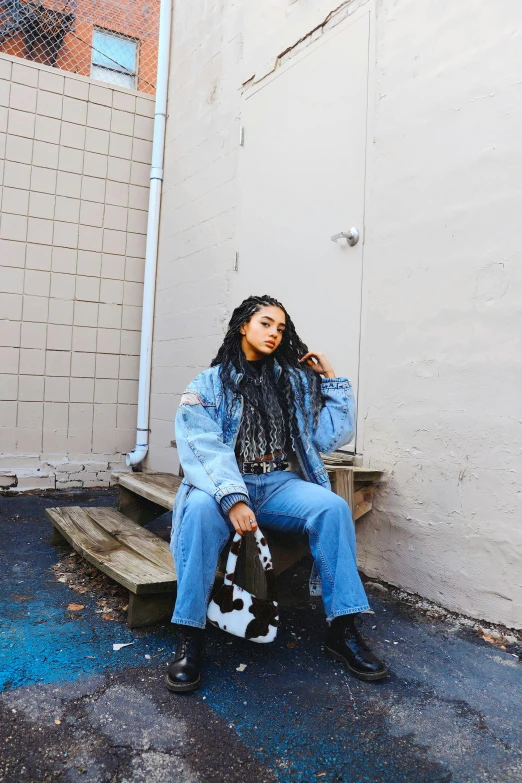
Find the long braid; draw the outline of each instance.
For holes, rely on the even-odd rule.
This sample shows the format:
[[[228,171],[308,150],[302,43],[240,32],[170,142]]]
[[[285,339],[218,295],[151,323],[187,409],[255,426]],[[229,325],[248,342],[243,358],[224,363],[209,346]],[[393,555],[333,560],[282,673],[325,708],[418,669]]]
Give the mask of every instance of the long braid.
[[[220,365],[220,375],[223,386],[228,392],[227,401],[229,417],[238,397],[243,398],[243,412],[240,430],[240,440],[245,458],[250,459],[264,455],[269,450],[272,454],[288,440],[295,450],[294,434],[298,430],[296,410],[298,405],[304,413],[306,449],[310,445],[311,434],[306,409],[311,410],[314,423],[318,420],[322,406],[321,383],[319,375],[306,365],[300,364],[299,359],[309,350],[297,333],[292,320],[281,303],[272,297],[265,295],[248,297],[233,311],[225,338],[210,366]],[[241,345],[240,327],[265,305],[279,307],[286,315],[286,325],[280,345],[263,363],[260,379],[245,358]],[[265,409],[269,424],[269,444],[267,441],[260,413],[260,409]],[[274,360],[278,361],[282,371],[279,385],[274,384]],[[235,386],[232,379],[234,371],[243,374],[247,381]],[[295,385],[295,391],[291,381],[291,376]]]

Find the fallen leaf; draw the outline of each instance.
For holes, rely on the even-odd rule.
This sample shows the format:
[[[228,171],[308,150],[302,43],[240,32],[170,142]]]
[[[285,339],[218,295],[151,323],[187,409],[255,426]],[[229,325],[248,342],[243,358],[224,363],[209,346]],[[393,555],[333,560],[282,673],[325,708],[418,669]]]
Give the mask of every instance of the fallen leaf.
[[[235,669],[237,670],[235,671],[242,672],[246,669],[247,665],[242,663]]]
[[[107,613],[105,613],[101,615],[101,617],[102,619],[108,621],[116,621],[117,619],[115,616]]]
[[[85,609],[84,605],[77,604],[73,603],[72,603],[67,606],[68,611],[79,611]]]
[[[33,600],[34,597],[30,595],[19,594],[17,593],[13,593],[12,596],[13,600],[19,603],[22,603],[27,602]]]

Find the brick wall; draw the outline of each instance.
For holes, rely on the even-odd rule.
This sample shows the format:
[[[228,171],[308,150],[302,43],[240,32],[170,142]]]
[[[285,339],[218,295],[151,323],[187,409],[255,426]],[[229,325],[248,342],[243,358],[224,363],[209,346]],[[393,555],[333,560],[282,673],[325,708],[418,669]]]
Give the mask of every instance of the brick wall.
[[[106,0],[102,5],[95,0],[78,0],[75,12],[76,16],[73,29],[66,34],[57,56],[56,67],[63,71],[89,76],[91,71],[93,31],[95,27],[114,33],[119,33],[138,42],[139,46],[137,81],[137,89],[142,92],[153,94],[155,90],[156,78],[160,0],[153,2],[146,6],[132,1]],[[26,35],[23,29],[0,42],[0,52],[25,59],[27,47]],[[33,51],[32,59],[42,63],[49,63],[49,42],[42,44],[43,40],[40,36]],[[54,5],[55,10],[60,11],[66,3]]]
[[[151,97],[0,54],[0,486],[21,489],[40,487],[101,486],[109,484],[110,469],[123,467],[125,452],[134,446],[143,273],[154,102]]]

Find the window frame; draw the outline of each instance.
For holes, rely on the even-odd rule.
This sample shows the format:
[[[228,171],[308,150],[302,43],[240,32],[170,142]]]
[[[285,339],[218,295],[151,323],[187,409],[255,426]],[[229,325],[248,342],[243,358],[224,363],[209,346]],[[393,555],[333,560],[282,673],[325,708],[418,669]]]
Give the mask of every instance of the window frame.
[[[129,89],[137,90],[139,75],[139,65],[140,39],[98,26],[94,24],[93,29],[91,52],[91,77],[93,66],[111,74],[116,74],[129,77],[132,79],[133,84],[131,88],[113,81],[107,81],[106,84],[111,84]],[[114,67],[96,62],[94,58],[98,53],[105,58],[110,57],[99,50],[95,48],[96,33],[107,36],[106,37],[125,41],[134,44],[135,48],[135,71],[131,72],[123,66],[118,67],[118,65],[115,61]]]

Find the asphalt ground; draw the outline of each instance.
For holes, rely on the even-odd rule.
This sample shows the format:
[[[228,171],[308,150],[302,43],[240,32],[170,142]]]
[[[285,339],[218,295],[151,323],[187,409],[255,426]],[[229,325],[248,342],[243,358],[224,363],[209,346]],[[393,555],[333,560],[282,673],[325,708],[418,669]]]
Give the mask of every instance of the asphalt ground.
[[[280,579],[282,628],[272,645],[255,645],[210,628],[204,686],[194,694],[172,695],[164,687],[165,668],[176,646],[171,625],[131,631],[124,626],[122,613],[108,611],[99,594],[110,595],[111,583],[103,578],[81,594],[57,578],[56,563],[71,556],[67,547],[52,547],[44,507],[59,505],[116,505],[115,491],[52,493],[0,498],[0,782],[5,783],[64,781],[87,783],[136,783],[216,781],[244,783],[323,781],[403,783],[430,781],[522,783],[522,665],[514,654],[492,646],[464,627],[423,615],[386,593],[369,590],[373,613],[363,616],[362,628],[376,653],[387,660],[392,674],[384,683],[366,684],[347,676],[339,665],[324,658],[321,647],[324,621],[320,599],[308,595],[309,564],[305,561]],[[113,642],[134,644],[113,652]],[[80,610],[68,610],[72,602],[84,607]]]

